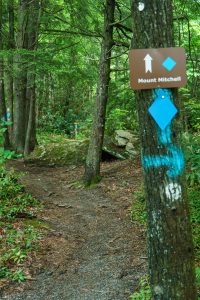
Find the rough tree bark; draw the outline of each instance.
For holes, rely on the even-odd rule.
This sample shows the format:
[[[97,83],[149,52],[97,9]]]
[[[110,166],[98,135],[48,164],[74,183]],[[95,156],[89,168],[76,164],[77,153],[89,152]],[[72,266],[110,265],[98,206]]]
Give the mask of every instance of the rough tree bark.
[[[96,102],[94,114],[93,119],[93,124],[91,136],[86,161],[84,178],[85,184],[89,185],[100,180],[100,163],[101,159],[102,149],[104,134],[105,121],[106,107],[108,96],[108,90],[110,78],[110,63],[111,51],[113,44],[113,26],[111,25],[114,21],[115,0],[106,0],[104,18],[104,29],[100,60],[99,67],[98,80]]]
[[[28,54],[27,50],[31,51],[35,49],[38,29],[39,0],[19,0],[18,20],[17,43],[17,48],[24,52],[18,53],[15,57],[15,76],[14,80],[15,86],[14,109],[14,118],[13,141],[13,146],[16,151],[20,153],[29,152],[34,148],[35,138],[35,78],[34,61],[27,61],[34,58],[34,56]]]
[[[3,57],[0,57],[0,123],[7,121],[7,116],[5,99],[5,95],[4,78],[4,62]],[[3,9],[2,0],[0,0],[0,51],[3,50],[3,42],[2,25],[2,13]],[[4,144],[5,148],[8,148],[9,146],[9,138],[8,129],[4,134]]]
[[[27,118],[25,143],[24,150],[24,154],[25,156],[29,154],[30,154],[30,152],[34,150],[36,143],[36,93],[35,88],[36,90],[35,83],[35,74],[33,73],[29,73],[27,77],[27,89],[26,93],[27,101],[27,107],[26,109],[28,118]],[[29,68],[29,72],[31,72],[30,70]]]
[[[139,117],[141,142],[147,204],[148,238],[148,246],[149,268],[151,287],[154,300],[196,300],[195,288],[194,285],[195,281],[193,261],[193,250],[190,223],[189,220],[183,170],[181,171],[180,165],[184,163],[179,141],[179,136],[181,132],[181,124],[177,117],[167,132],[161,132],[149,114],[148,109],[160,90],[141,90],[136,92],[137,106]],[[134,33],[133,37],[132,48],[148,48],[171,47],[174,45],[173,36],[173,27],[172,4],[172,0],[143,0],[144,8],[141,6],[138,10],[138,1],[132,0],[132,9],[133,27]],[[176,106],[179,107],[176,89],[165,89],[164,92],[169,94]],[[174,169],[169,165],[163,165],[162,160],[163,155],[169,157],[174,156]],[[156,157],[157,161],[155,167],[148,167],[145,163],[145,157]]]
[[[29,19],[27,31],[28,31],[28,50],[31,51],[30,57],[28,65],[27,82],[27,92],[26,90],[27,105],[26,109],[28,118],[27,119],[27,125],[26,136],[25,141],[24,154],[27,155],[32,151],[33,151],[36,144],[36,90],[35,81],[36,77],[35,56],[35,52],[33,52],[37,49],[38,37],[38,33],[40,13],[40,7],[39,0],[35,0],[30,3],[29,8],[30,13],[31,11],[31,16]]]
[[[25,139],[26,133],[26,96],[27,74],[27,67],[26,56],[22,53],[18,53],[14,58],[15,63],[14,66],[15,70],[14,85],[14,116],[13,133],[13,137],[12,141],[13,147],[17,152],[22,153],[24,152]],[[27,24],[28,26],[28,10],[29,0],[20,0],[18,10],[18,24],[16,42],[16,46],[17,50],[21,50],[27,49],[28,43]]]
[[[7,101],[8,101],[7,105],[10,110],[11,118],[10,116],[10,121],[13,122],[13,99],[14,95],[13,90],[14,87],[13,82],[13,58],[12,54],[10,54],[8,59],[7,74]],[[7,6],[8,8],[9,29],[8,42],[8,49],[11,50],[15,48],[14,29],[14,0],[8,0]],[[11,129],[11,134],[10,136],[12,136],[12,131]],[[14,126],[12,124],[11,128]]]
[[[74,73],[72,72],[68,78],[68,80],[66,88],[66,92],[63,104],[63,116],[66,120],[67,116],[67,114],[69,110],[71,102],[73,101],[74,94],[75,80],[76,80],[72,74]],[[70,50],[70,52],[68,62],[69,67],[74,71],[74,67],[76,63],[77,52],[75,47],[71,47]],[[70,30],[72,30],[75,28],[76,24],[74,16],[74,4],[71,2],[68,3],[69,7],[68,9],[69,11],[69,16]],[[72,45],[74,41],[73,38],[69,37],[69,44],[71,40]]]

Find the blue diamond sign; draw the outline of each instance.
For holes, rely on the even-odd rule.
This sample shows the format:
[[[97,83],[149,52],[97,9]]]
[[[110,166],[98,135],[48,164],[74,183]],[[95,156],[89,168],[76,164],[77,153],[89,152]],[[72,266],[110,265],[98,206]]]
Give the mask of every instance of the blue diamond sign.
[[[176,114],[177,114],[178,110],[170,99],[168,95],[165,94],[161,95],[160,93],[148,110],[151,115],[161,129],[163,130],[169,125]]]
[[[168,57],[162,64],[164,68],[165,66],[165,69],[169,70],[167,71],[172,71],[172,70],[176,65],[176,61],[175,61],[170,57]]]

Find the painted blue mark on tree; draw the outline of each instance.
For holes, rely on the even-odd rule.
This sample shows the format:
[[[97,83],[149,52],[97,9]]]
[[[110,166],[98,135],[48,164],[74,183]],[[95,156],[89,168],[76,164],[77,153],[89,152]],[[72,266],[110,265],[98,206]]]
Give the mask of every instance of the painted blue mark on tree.
[[[158,128],[158,140],[159,144],[164,145],[170,144],[171,142],[171,128],[169,124],[165,129],[161,130],[163,129]]]
[[[158,168],[162,166],[167,167],[170,169],[167,171],[167,175],[170,177],[176,177],[181,174],[184,168],[185,163],[184,162],[184,157],[181,149],[173,145],[169,145],[167,148],[170,155],[171,156],[144,156],[143,160],[143,164],[144,168],[149,168],[153,167]]]
[[[178,147],[173,145],[172,143],[171,136],[171,128],[169,123],[167,126],[160,126],[157,128],[158,136],[158,143],[161,145],[165,145],[168,153],[168,155],[148,156],[144,156],[142,162],[144,168],[153,168],[151,167],[158,168],[164,166],[164,167],[168,167],[167,174],[170,177],[175,177],[179,176],[182,172],[184,168],[185,164],[184,157],[182,150]],[[154,101],[158,101],[157,98],[162,99],[163,105],[165,105],[164,101],[167,96],[170,100],[171,91],[166,89],[159,89],[154,91],[156,98],[157,96],[156,100]],[[172,119],[172,117],[169,122],[170,123]],[[156,123],[158,124],[157,120]]]
[[[184,169],[185,163],[184,156],[182,150],[178,147],[171,144],[167,148],[170,153],[171,151],[172,156],[171,161],[171,168],[167,171],[167,175],[171,177],[175,177],[180,175]]]

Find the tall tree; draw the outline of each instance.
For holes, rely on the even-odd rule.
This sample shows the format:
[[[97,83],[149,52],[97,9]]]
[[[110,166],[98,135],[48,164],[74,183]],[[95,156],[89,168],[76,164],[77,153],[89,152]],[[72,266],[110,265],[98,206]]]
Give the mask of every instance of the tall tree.
[[[7,77],[7,102],[8,107],[10,110],[10,121],[14,122],[13,121],[13,87],[14,89],[13,82],[13,53],[11,53],[8,58]],[[8,49],[11,50],[15,48],[14,26],[14,0],[8,0],[7,6],[8,8],[9,29],[8,42]]]
[[[40,9],[39,0],[31,2],[28,10],[32,12],[28,24],[28,29],[27,27],[28,35],[28,51],[30,52],[28,65],[27,80],[27,87],[26,94],[27,104],[26,108],[27,116],[27,126],[25,142],[24,153],[26,155],[30,153],[34,149],[36,142],[36,84],[35,86],[36,75],[35,51],[37,49],[38,39],[39,20],[40,16]]]
[[[19,0],[18,19],[17,42],[17,50],[20,50],[15,57],[15,88],[14,111],[14,121],[13,142],[14,149],[21,153],[28,153],[30,149],[34,149],[34,144],[35,138],[31,139],[31,135],[34,136],[35,134],[34,126],[35,115],[34,111],[35,107],[35,83],[34,70],[32,67],[33,61],[28,64],[27,59],[34,58],[34,55],[30,55],[31,51],[33,51],[36,47],[36,43],[38,28],[39,4],[39,0]],[[26,144],[26,152],[25,149],[25,142]],[[30,147],[30,140],[32,145]]]
[[[7,115],[6,109],[5,96],[4,77],[4,62],[3,57],[0,57],[0,123],[7,121],[7,118],[6,113]],[[0,51],[3,50],[3,36],[2,19],[3,9],[2,0],[0,0]],[[5,147],[7,147],[9,146],[9,137],[8,132],[7,130],[4,134],[5,142],[4,141]]]
[[[14,103],[14,121],[13,136],[12,143],[15,150],[21,153],[25,152],[24,151],[25,140],[26,130],[26,96],[27,74],[27,67],[25,54],[23,53],[25,48],[27,50],[28,42],[27,26],[28,22],[28,15],[29,9],[28,11],[29,0],[20,0],[18,6],[19,4],[18,11],[18,22],[16,42],[16,46],[17,50],[23,51],[16,54],[14,58],[15,62],[15,74],[14,83],[15,87],[14,90],[15,94]]]
[[[176,122],[173,127],[161,132],[149,114],[148,109],[155,98],[159,94],[160,90],[139,90],[136,94],[139,117],[141,142],[147,204],[148,232],[148,244],[149,266],[150,277],[153,299],[160,300],[195,300],[196,298],[194,283],[195,282],[193,260],[193,250],[190,223],[189,221],[187,200],[182,168],[184,163],[179,139],[181,128],[180,120]],[[173,32],[172,0],[144,0],[140,2],[132,0],[132,12],[134,35],[133,37],[132,48],[160,48],[171,47],[174,45]],[[177,96],[177,90],[165,89],[163,92],[170,96],[171,100],[179,107],[179,102]],[[167,157],[174,156],[174,168],[167,170],[171,166],[163,163],[162,158],[164,154]],[[157,161],[153,168],[146,164],[145,157],[156,157]]]
[[[100,163],[101,159],[102,149],[104,134],[105,122],[106,106],[108,98],[108,92],[110,77],[110,64],[111,52],[113,44],[113,28],[115,5],[115,0],[106,0],[104,16],[104,26],[103,37],[99,67],[98,80],[96,102],[94,113],[92,131],[88,151],[86,161],[84,178],[85,182],[89,185],[93,182],[98,182],[100,179]]]

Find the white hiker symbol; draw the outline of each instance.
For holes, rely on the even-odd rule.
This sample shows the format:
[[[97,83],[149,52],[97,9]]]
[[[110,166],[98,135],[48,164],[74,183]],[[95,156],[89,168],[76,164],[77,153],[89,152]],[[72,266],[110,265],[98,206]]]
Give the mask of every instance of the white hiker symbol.
[[[147,54],[144,59],[145,63],[145,73],[149,72],[152,73],[152,62],[153,58],[148,54]]]

